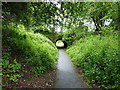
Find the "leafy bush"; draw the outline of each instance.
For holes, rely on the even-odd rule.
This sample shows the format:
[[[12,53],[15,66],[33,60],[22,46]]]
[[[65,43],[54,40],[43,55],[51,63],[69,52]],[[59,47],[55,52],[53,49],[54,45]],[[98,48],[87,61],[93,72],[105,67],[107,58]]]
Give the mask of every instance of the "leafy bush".
[[[118,45],[118,34],[114,34],[112,35],[107,35],[103,37],[98,36],[100,35],[85,37],[87,38],[83,38],[76,42],[76,44],[70,47],[67,51],[70,56],[71,57],[74,64],[82,69],[84,73],[84,75],[90,82],[94,82],[99,84],[101,88],[116,88],[120,87],[120,69],[119,62],[120,64]]]
[[[7,44],[12,50],[16,50],[19,54],[20,55],[22,56],[24,61],[29,64],[32,65],[37,68],[36,72],[37,70],[38,72],[38,68],[44,67],[45,70],[43,71],[54,68],[55,66],[58,54],[57,48],[55,46],[50,40],[41,34],[36,33],[35,35],[32,31],[26,31],[23,25],[19,25],[21,24],[16,25],[13,23],[9,23],[11,24],[4,25],[3,28],[3,42],[7,42]]]

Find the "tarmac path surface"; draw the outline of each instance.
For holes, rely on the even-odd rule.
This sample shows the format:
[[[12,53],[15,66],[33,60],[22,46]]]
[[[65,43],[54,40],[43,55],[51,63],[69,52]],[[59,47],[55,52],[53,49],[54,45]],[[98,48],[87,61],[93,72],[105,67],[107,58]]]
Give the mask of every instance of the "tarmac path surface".
[[[80,80],[76,71],[75,70],[74,66],[73,66],[71,61],[64,49],[59,49],[59,55],[57,67],[57,71],[56,82],[56,86],[54,87],[59,88],[84,88],[83,84]]]

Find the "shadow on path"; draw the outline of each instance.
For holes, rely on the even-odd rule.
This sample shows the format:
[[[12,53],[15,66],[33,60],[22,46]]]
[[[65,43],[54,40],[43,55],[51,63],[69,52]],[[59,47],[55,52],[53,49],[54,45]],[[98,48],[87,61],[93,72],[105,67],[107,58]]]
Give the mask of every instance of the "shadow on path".
[[[67,54],[64,50],[65,49],[59,49],[59,56],[57,68],[57,77],[56,84],[56,88],[84,88],[84,87],[78,76],[78,75],[75,70],[72,64],[70,59]]]

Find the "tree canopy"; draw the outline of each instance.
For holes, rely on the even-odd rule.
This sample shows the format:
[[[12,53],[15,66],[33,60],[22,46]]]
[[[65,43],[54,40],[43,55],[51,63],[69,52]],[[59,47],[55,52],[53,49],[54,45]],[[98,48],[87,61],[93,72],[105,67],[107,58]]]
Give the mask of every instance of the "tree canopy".
[[[110,20],[112,20],[110,24],[117,30],[119,30],[119,27],[120,25],[118,25],[120,16],[119,7],[120,9],[120,3],[118,2],[59,2],[56,4],[52,2],[20,2],[22,3],[14,2],[3,2],[2,5],[3,14],[2,12],[3,20],[3,21],[20,23],[24,24],[26,27],[26,28],[39,29],[40,29],[42,25],[44,28],[49,29],[53,28],[53,32],[55,29],[55,27],[56,25],[68,28],[73,25],[76,26],[81,26],[82,22],[83,21],[85,20],[94,22],[96,31],[100,31],[101,27],[104,26],[105,26],[105,21],[109,19]],[[59,5],[60,7],[56,6]]]

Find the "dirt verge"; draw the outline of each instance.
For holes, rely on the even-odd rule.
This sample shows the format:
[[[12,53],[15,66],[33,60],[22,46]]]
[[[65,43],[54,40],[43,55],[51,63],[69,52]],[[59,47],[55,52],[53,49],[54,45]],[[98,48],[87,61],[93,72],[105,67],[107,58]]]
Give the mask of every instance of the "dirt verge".
[[[17,82],[12,82],[6,77],[4,75],[2,80],[4,81],[2,82],[3,86],[2,88],[53,88],[55,84],[56,80],[55,82],[56,74],[56,70],[50,70],[46,71],[46,72],[43,76],[39,76],[39,77],[34,75],[33,73],[26,73],[26,75],[18,80]]]

